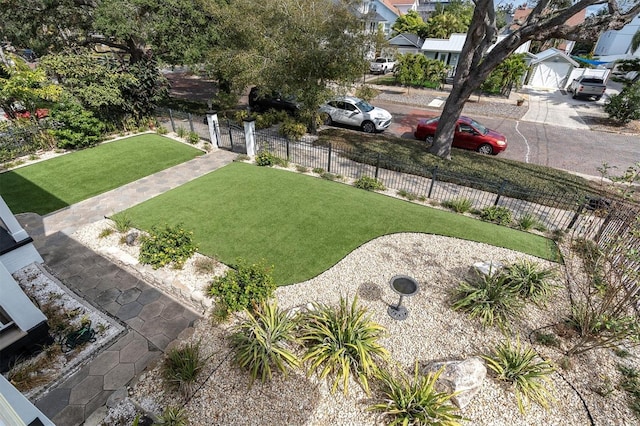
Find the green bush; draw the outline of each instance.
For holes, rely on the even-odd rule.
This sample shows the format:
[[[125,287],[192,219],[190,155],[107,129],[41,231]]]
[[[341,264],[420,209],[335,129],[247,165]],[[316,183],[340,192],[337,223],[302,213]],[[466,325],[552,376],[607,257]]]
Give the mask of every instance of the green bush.
[[[316,168],[318,167],[312,169],[312,171],[313,173],[321,175],[326,172],[325,171],[325,170],[321,168]]]
[[[241,367],[249,370],[251,377],[251,384],[259,375],[263,383],[272,377],[272,369],[276,369],[286,375],[288,368],[299,366],[299,360],[291,350],[292,344],[296,342],[295,330],[297,326],[295,318],[289,316],[287,312],[278,309],[276,302],[268,303],[263,300],[257,306],[254,313],[246,311],[247,319],[243,321],[232,329],[231,342],[235,353],[234,358],[236,363]]]
[[[165,135],[168,133],[168,129],[165,127],[161,125],[159,125],[156,129],[156,133],[160,135]]]
[[[328,172],[324,172],[319,176],[323,179],[332,181],[336,180],[337,176],[333,174]]]
[[[183,126],[181,125],[177,127],[176,132],[177,136],[181,138],[182,139],[186,139],[188,134],[188,132],[186,128]]]
[[[471,210],[473,206],[473,201],[467,198],[455,198],[457,199],[446,200],[441,203],[442,206],[458,213],[465,213]]]
[[[270,109],[264,113],[256,116],[255,125],[256,129],[263,129],[271,127],[276,124],[284,121],[288,119],[289,117],[286,111],[281,111]]]
[[[619,94],[612,95],[605,103],[604,110],[609,116],[611,118],[622,124],[630,123],[630,121],[640,119],[640,82],[635,83],[630,85],[626,85]]]
[[[193,240],[193,232],[185,230],[181,225],[171,226],[167,224],[163,227],[153,227],[147,236],[141,236],[141,244],[139,257],[139,261],[144,264],[149,264],[155,269],[171,264],[177,269],[182,268],[184,262],[196,252],[197,248]]]
[[[287,139],[296,141],[301,139],[307,132],[307,128],[305,124],[296,121],[288,118],[281,125],[279,129],[279,133],[287,138]]]
[[[133,226],[133,222],[131,218],[128,214],[123,212],[115,215],[110,218],[113,223],[112,225],[113,229],[119,233],[126,233]]]
[[[378,179],[367,176],[363,176],[358,179],[353,184],[356,188],[363,189],[369,191],[373,191],[378,190],[383,191],[386,189],[382,183]]]
[[[59,125],[49,131],[57,141],[57,147],[63,149],[70,149],[81,148],[91,146],[100,142],[106,129],[106,125],[96,117],[92,113],[76,103],[63,102],[58,104],[51,112],[51,120]]]
[[[542,268],[538,263],[524,259],[520,259],[512,264],[505,266],[504,271],[508,284],[520,294],[520,296],[526,300],[531,300],[537,303],[543,303],[550,298],[559,286],[554,282],[556,275],[555,270],[550,268]]]
[[[287,167],[288,165],[288,161],[277,156],[267,151],[261,151],[255,156],[256,165],[266,167],[274,166],[278,166]]]
[[[320,304],[314,304],[314,309],[306,313],[302,320],[302,339],[307,345],[307,350],[302,361],[310,363],[309,372],[320,370],[318,378],[323,379],[329,375],[333,376],[332,394],[336,392],[338,385],[342,384],[344,395],[348,394],[348,384],[350,375],[354,374],[358,379],[365,392],[369,392],[368,378],[378,373],[379,369],[377,362],[388,358],[388,351],[377,342],[385,332],[384,328],[371,320],[365,309],[357,307],[357,298],[349,305],[347,300],[341,298],[338,308]]]
[[[157,423],[154,423],[154,425],[179,426],[185,426],[189,424],[188,417],[185,410],[183,408],[175,407],[167,407],[159,417]]]
[[[230,314],[245,309],[249,309],[262,301],[269,299],[277,287],[271,275],[271,268],[266,267],[263,263],[249,265],[243,260],[239,260],[235,269],[228,270],[224,276],[214,278],[208,290],[208,294],[217,298],[217,305],[215,313],[216,319],[222,320],[227,319]]]
[[[417,195],[411,192],[404,190],[398,190],[397,193],[397,195],[406,199],[412,201],[416,200],[418,197]]]
[[[523,305],[516,289],[509,285],[506,275],[496,271],[491,274],[484,274],[477,272],[473,279],[461,282],[456,290],[455,299],[452,309],[468,312],[472,318],[479,318],[483,326],[492,326],[495,322],[502,328],[507,327],[510,319],[518,316]]]
[[[177,390],[184,398],[188,398],[192,394],[196,379],[198,374],[205,365],[205,360],[200,356],[200,343],[189,343],[181,347],[170,349],[166,355],[162,368],[162,374],[166,384],[172,390]]]
[[[391,425],[430,425],[439,424],[453,426],[460,425],[463,418],[453,413],[458,409],[450,403],[452,395],[437,391],[435,385],[444,368],[435,373],[430,373],[425,376],[419,374],[418,363],[415,364],[413,380],[406,377],[405,373],[399,372],[397,377],[385,370],[381,371],[380,377],[385,387],[383,402],[370,406],[369,410],[380,412],[389,419]]]
[[[509,225],[512,221],[512,212],[508,208],[500,206],[492,206],[484,208],[480,211],[480,216],[482,220],[495,223],[502,225]]]
[[[539,219],[538,217],[530,213],[526,213],[520,217],[517,222],[518,227],[522,230],[527,231],[531,229],[535,229],[539,231],[544,231],[547,229],[544,225]]]
[[[491,355],[483,356],[489,369],[493,370],[497,375],[498,379],[512,383],[515,388],[518,407],[521,413],[524,413],[532,401],[547,409],[551,395],[548,387],[553,387],[549,376],[555,371],[548,361],[539,360],[535,351],[531,348],[526,349],[522,347],[519,340],[514,347],[509,340],[497,346]]]
[[[370,102],[376,97],[380,94],[380,91],[368,85],[362,85],[357,88],[355,92],[355,96],[364,100]]]
[[[186,139],[187,142],[194,145],[198,143],[200,141],[200,137],[197,132],[192,131],[188,133],[188,135]]]

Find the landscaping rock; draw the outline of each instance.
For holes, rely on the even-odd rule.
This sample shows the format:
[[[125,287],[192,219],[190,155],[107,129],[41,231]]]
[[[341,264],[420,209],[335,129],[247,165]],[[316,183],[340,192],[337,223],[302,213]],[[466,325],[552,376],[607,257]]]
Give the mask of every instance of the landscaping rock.
[[[433,362],[427,366],[425,373],[434,372],[438,372],[444,365],[444,370],[438,379],[436,386],[442,391],[449,393],[461,392],[450,399],[458,408],[464,408],[479,391],[486,376],[487,371],[483,361],[477,357],[473,357],[466,360],[458,361],[453,361]]]
[[[495,261],[484,261],[482,262],[477,262],[473,264],[473,270],[482,275],[487,275],[491,276],[501,270],[504,266],[503,262]]]

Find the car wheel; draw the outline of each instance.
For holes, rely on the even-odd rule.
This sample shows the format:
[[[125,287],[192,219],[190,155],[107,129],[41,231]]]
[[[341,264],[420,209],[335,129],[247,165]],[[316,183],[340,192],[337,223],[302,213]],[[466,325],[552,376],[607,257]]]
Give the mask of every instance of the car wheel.
[[[595,101],[599,101],[601,98],[601,96],[596,96],[595,99]]]
[[[433,145],[434,140],[434,136],[433,135],[429,135],[425,137],[425,141],[429,147],[430,146]]]
[[[477,152],[480,152],[478,153],[489,155],[493,153],[493,149],[491,145],[487,144],[482,144],[477,148]]]
[[[327,113],[322,113],[321,118],[323,124],[326,125],[332,125],[332,120],[331,116]]]
[[[576,93],[575,94],[575,90],[572,94],[572,99],[577,99],[578,97]]]
[[[362,130],[367,133],[374,133],[376,129],[374,123],[370,121],[366,121],[362,123]]]

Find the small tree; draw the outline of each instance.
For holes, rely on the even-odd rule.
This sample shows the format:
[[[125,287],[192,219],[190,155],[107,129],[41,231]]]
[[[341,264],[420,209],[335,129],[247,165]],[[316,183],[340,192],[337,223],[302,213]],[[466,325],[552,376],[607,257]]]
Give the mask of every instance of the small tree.
[[[524,54],[514,54],[507,58],[493,70],[487,79],[480,88],[485,92],[492,93],[499,93],[505,97],[509,96],[513,87],[519,88],[523,77],[527,70],[527,66]]]
[[[612,96],[606,102],[604,108],[605,112],[613,119],[622,124],[626,124],[633,120],[640,119],[640,81],[633,84],[625,86],[620,93]]]

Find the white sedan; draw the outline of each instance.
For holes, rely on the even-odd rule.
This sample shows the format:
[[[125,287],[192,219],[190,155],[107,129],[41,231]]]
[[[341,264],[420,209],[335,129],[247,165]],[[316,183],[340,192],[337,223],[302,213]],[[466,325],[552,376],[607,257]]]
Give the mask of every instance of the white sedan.
[[[324,124],[330,125],[333,123],[337,123],[361,128],[364,132],[371,133],[384,130],[390,126],[392,118],[391,114],[387,111],[381,108],[375,107],[363,100],[356,97],[347,96],[333,99],[322,105],[319,110]]]

